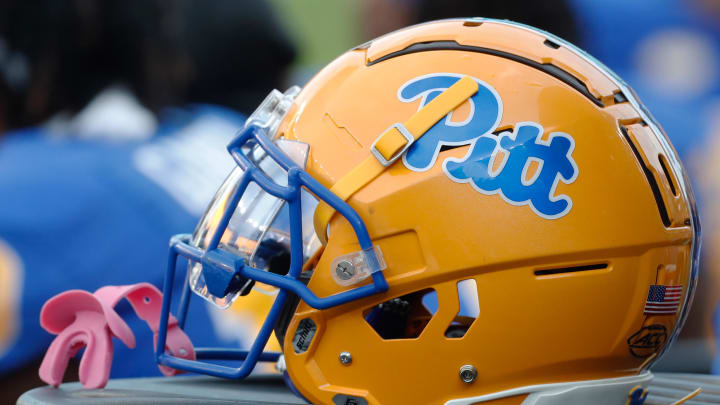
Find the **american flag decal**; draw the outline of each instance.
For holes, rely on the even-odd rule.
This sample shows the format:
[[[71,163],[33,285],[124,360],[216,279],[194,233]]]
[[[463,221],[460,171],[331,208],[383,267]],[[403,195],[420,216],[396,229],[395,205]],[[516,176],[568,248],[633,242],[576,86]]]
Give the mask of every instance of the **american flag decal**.
[[[667,286],[663,285],[650,285],[648,295],[644,310],[644,315],[673,315],[676,313],[679,306],[682,292],[682,285],[671,285]]]

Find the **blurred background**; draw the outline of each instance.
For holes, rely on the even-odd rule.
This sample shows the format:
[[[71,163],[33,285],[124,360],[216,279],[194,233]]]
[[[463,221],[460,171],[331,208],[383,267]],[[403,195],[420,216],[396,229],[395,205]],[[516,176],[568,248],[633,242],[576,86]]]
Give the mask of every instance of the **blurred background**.
[[[224,146],[269,91],[303,83],[339,54],[374,37],[408,25],[441,18],[478,16],[511,19],[541,28],[579,45],[627,80],[667,132],[687,167],[698,197],[704,234],[701,278],[690,317],[680,339],[655,368],[664,371],[717,372],[715,331],[720,279],[720,202],[720,0],[549,0],[542,2],[507,0],[463,1],[396,0],[272,1],[136,0],[5,0],[0,3],[0,397],[11,399],[41,383],[36,369],[52,337],[38,326],[39,307],[53,295],[73,287],[93,291],[103,285],[150,281],[159,286],[163,277],[169,235],[191,231],[213,194],[233,164]],[[195,301],[189,317],[210,319],[212,328],[201,322],[189,333],[195,344],[248,345],[271,297],[255,291],[240,310],[217,312]],[[117,343],[112,377],[159,375],[148,343],[153,337],[125,304],[118,309],[128,320],[140,344],[132,351]],[[69,368],[65,379],[76,379],[76,363]]]

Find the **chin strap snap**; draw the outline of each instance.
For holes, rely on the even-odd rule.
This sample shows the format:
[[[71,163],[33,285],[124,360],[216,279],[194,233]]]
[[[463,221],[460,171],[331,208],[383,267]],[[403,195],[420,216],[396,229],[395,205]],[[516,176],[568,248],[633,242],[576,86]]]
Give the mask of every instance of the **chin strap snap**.
[[[61,382],[69,361],[82,347],[86,348],[79,365],[79,379],[85,389],[103,388],[108,382],[113,353],[112,337],[116,337],[130,348],[135,348],[135,338],[127,323],[114,311],[114,306],[123,298],[127,299],[140,319],[144,320],[153,332],[156,343],[160,322],[162,302],[162,293],[155,287],[147,282],[130,285],[102,287],[92,294],[82,290],[72,290],[56,295],[45,303],[41,311],[40,320],[41,326],[49,332],[58,335],[51,344],[44,357],[39,370],[39,376],[44,382],[57,387]],[[174,356],[191,360],[195,359],[194,349],[190,340],[178,325],[177,319],[169,314],[166,350]],[[180,371],[163,366],[159,366],[162,373],[167,376],[174,375]]]

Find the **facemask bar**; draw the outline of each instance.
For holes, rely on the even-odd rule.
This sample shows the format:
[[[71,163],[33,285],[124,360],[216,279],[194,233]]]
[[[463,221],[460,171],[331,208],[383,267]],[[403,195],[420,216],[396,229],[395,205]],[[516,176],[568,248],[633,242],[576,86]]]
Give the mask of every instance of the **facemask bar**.
[[[325,309],[387,291],[388,286],[365,225],[357,212],[295,163],[273,143],[263,127],[253,121],[249,121],[237,137],[228,145],[228,150],[238,165],[244,172],[237,188],[229,197],[227,206],[207,248],[203,250],[190,244],[191,235],[177,235],[171,239],[159,330],[155,353],[157,362],[168,367],[226,378],[241,379],[247,377],[259,361],[276,361],[281,353],[263,351],[284,305],[292,292],[298,296],[314,309]],[[229,284],[244,285],[248,279],[280,288],[267,317],[249,351],[237,349],[195,348],[197,359],[230,360],[242,360],[241,365],[236,368],[212,363],[182,359],[165,352],[169,313],[178,256],[201,263],[205,278],[219,277]],[[302,186],[332,207],[350,223],[372,270],[372,283],[323,298],[316,296],[299,278],[303,264],[303,250],[301,196]],[[288,204],[290,228],[290,268],[287,275],[276,274],[251,267],[240,258],[217,248],[220,240],[249,182],[254,182],[265,191]],[[242,147],[253,141],[287,172],[288,186],[281,186],[274,182],[244,154]],[[178,325],[183,328],[191,294],[190,287],[186,284],[179,306]]]

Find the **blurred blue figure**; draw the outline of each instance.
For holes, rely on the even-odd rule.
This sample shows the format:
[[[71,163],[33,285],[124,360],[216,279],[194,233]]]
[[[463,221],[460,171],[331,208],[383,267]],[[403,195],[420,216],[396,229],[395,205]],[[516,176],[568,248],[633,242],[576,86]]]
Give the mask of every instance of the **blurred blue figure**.
[[[244,114],[251,112],[272,88],[283,88],[284,76],[295,55],[294,41],[267,0],[178,0],[173,2],[109,0],[98,2],[72,2],[7,0],[0,2],[0,403],[12,403],[22,392],[41,384],[37,369],[52,336],[39,327],[39,311],[45,300],[66,289],[77,288],[92,291],[106,284],[128,284],[146,280],[161,285],[170,235],[192,229],[223,179],[234,165],[224,147],[244,122]],[[253,333],[251,317],[243,312],[220,314],[193,300],[186,329],[194,344],[242,347],[248,334]],[[123,300],[117,308],[136,334],[137,348],[132,350],[117,342],[111,377],[160,375],[152,359],[152,334]],[[210,318],[214,328],[193,330],[195,317]],[[70,366],[65,379],[77,379],[77,366]],[[167,106],[191,106],[172,110]]]
[[[648,108],[663,127],[688,169],[698,194],[703,231],[703,254],[699,284],[690,316],[679,341],[657,366],[666,370],[720,373],[720,358],[712,360],[715,352],[714,331],[720,329],[720,317],[712,318],[720,296],[720,290],[716,287],[720,281],[720,268],[716,268],[720,235],[715,235],[720,212],[716,197],[720,187],[720,173],[715,162],[720,158],[720,145],[717,140],[720,133],[720,2],[700,0],[606,0],[601,2],[593,0],[572,0],[579,26],[585,27],[580,40],[584,48],[624,78],[635,90]]]
[[[703,137],[707,135],[709,122],[713,117],[713,106],[720,99],[720,10],[703,9],[712,3],[699,0],[638,0],[634,1],[608,0],[600,2],[591,0],[573,0],[578,19],[583,27],[581,43],[585,49],[625,79],[635,90],[651,112],[664,128],[681,157],[687,160],[693,149],[701,145]]]
[[[245,121],[242,115],[223,108],[204,105],[166,111],[157,127],[151,114],[146,114],[120,91],[110,90],[102,94],[77,116],[71,120],[15,131],[0,137],[0,376],[38,361],[54,336],[41,329],[39,322],[40,308],[47,299],[67,289],[95,290],[101,286],[129,284],[147,280],[160,287],[166,264],[168,240],[171,235],[193,229],[212,196],[234,164],[224,147]],[[111,377],[160,375],[152,355],[152,334],[145,323],[139,320],[127,303],[123,302],[116,307],[136,335],[137,348],[129,349],[116,340]],[[193,328],[192,318],[208,318],[209,307],[200,300],[193,300],[189,313],[188,334],[196,345],[223,344],[213,328]],[[107,110],[114,117],[122,117],[117,126],[108,123]],[[133,254],[125,254],[129,246]]]

